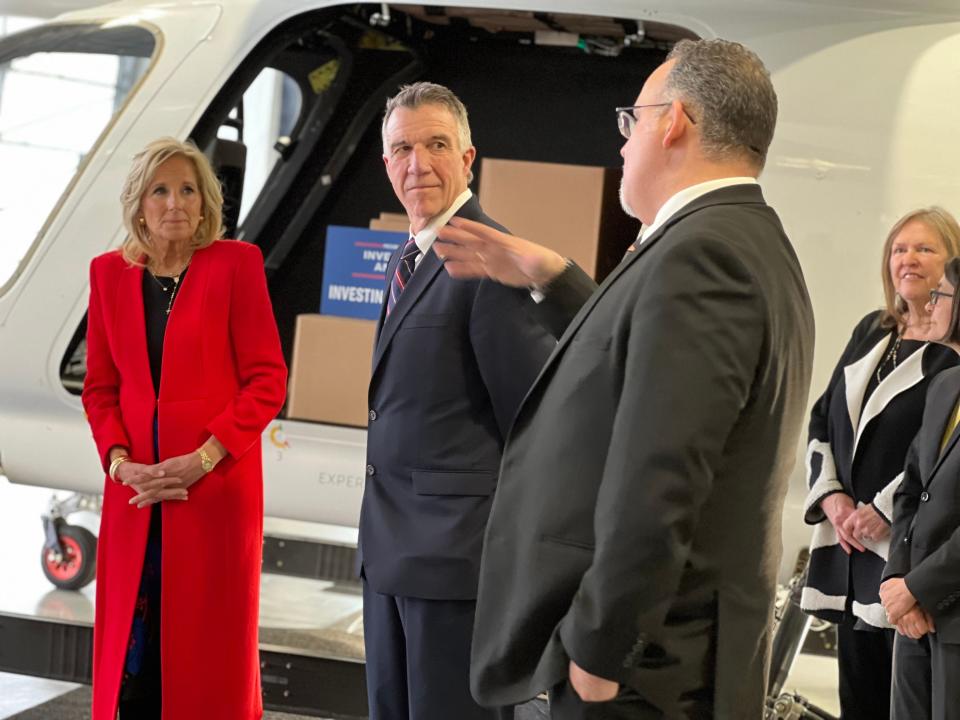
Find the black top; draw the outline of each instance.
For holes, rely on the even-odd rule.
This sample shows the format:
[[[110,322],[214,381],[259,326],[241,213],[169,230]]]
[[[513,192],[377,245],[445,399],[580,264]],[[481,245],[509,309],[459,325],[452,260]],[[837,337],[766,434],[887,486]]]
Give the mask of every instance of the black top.
[[[164,339],[168,318],[168,310],[172,309],[173,303],[187,272],[186,267],[180,275],[178,284],[172,277],[154,276],[148,269],[144,270],[142,283],[148,355],[155,394],[159,395]]]
[[[874,372],[871,376],[864,395],[862,405],[865,405],[881,380],[891,373],[895,368],[926,343],[921,340],[901,340],[897,346],[897,334],[891,333],[887,346]]]

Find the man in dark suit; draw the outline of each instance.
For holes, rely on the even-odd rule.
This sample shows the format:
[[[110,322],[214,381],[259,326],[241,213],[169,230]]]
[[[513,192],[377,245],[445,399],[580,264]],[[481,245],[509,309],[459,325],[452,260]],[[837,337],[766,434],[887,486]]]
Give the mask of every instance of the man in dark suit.
[[[562,337],[518,412],[503,459],[499,486],[485,539],[471,667],[471,691],[485,705],[513,704],[550,688],[553,718],[760,718],[763,714],[771,612],[779,557],[781,508],[806,403],[813,347],[813,317],[799,263],[774,211],[766,204],[757,182],[776,123],[776,94],[759,58],[739,44],[718,40],[678,43],[665,63],[650,75],[633,107],[617,109],[624,145],[623,206],[646,225],[639,242],[597,290],[573,264],[542,247],[455,219],[435,249],[455,277],[485,276],[541,292],[543,321]]]
[[[405,87],[387,103],[383,126],[384,161],[389,179],[410,220],[410,238],[387,265],[389,281],[376,336],[369,399],[366,482],[360,519],[359,560],[363,581],[367,684],[371,720],[464,720],[499,717],[500,713],[479,707],[471,698],[468,685],[470,648],[483,534],[495,490],[504,440],[518,406],[556,341],[537,322],[530,293],[486,280],[456,281],[446,274],[431,247],[437,231],[453,214],[503,230],[484,214],[468,188],[474,154],[465,107],[449,89],[427,82]]]

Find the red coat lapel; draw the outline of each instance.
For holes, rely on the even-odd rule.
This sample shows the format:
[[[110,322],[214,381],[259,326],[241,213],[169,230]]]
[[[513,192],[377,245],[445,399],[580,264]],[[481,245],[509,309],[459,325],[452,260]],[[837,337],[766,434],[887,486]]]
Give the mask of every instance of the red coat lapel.
[[[115,301],[113,335],[113,349],[118,369],[123,376],[130,378],[136,386],[146,388],[152,387],[152,383],[147,348],[142,283],[145,270],[142,266],[132,266],[124,263],[117,280],[118,284],[114,297]]]

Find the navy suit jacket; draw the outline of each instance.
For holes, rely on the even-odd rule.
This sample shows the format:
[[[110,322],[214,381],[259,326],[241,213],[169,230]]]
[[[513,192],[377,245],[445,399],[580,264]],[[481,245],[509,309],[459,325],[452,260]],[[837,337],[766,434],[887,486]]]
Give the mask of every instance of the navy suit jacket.
[[[359,563],[367,583],[378,593],[433,599],[475,599],[483,535],[497,483],[502,449],[515,412],[556,342],[537,320],[535,305],[526,290],[510,288],[485,280],[453,280],[443,269],[440,260],[432,250],[423,257],[389,317],[385,317],[386,292],[375,342],[372,375],[368,396],[370,412],[367,445],[367,476],[360,518]],[[475,197],[470,199],[455,214],[503,230],[483,213]],[[388,264],[387,277],[391,279],[400,256],[399,249]]]

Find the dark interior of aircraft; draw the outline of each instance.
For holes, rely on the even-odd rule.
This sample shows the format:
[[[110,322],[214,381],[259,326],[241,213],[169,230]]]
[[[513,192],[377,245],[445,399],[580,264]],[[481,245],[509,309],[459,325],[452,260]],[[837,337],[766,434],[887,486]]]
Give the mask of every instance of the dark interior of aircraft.
[[[617,130],[614,107],[633,104],[645,78],[686,31],[667,25],[581,16],[408,5],[384,6],[378,3],[344,5],[294,16],[265,37],[235,70],[190,135],[211,157],[224,185],[227,235],[256,243],[264,252],[271,293],[285,355],[291,357],[296,315],[319,311],[326,227],[331,224],[364,227],[381,212],[404,212],[384,173],[380,127],[385,100],[403,84],[424,79],[450,86],[466,104],[477,151],[472,188],[476,191],[484,157],[620,168],[622,139]],[[259,111],[242,100],[250,84],[268,67],[283,73],[286,101],[275,148],[280,154],[259,195],[237,227],[247,150],[243,141],[244,119]],[[616,232],[606,233],[596,273],[601,278],[618,262],[636,229],[624,216]],[[63,361],[64,385],[79,393],[85,368],[82,326]],[[563,45],[571,37],[577,44]]]

